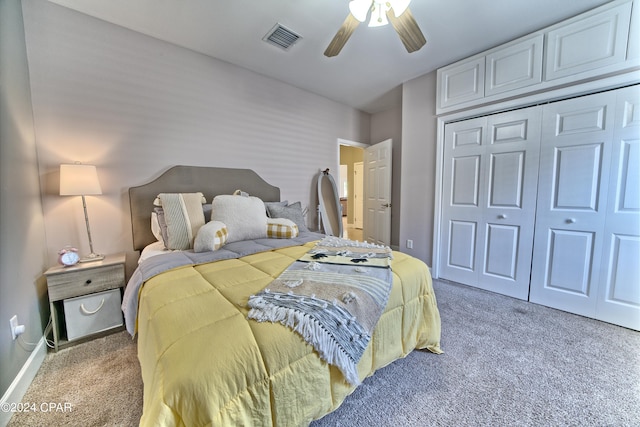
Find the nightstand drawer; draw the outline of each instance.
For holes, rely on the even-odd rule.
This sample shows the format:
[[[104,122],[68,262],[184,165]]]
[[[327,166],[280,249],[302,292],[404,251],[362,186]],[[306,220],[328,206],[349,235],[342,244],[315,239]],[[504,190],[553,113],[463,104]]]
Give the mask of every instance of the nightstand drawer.
[[[121,299],[120,288],[107,291],[63,300],[67,331],[67,339],[70,341],[95,333],[99,332],[123,325],[123,319],[121,309]]]
[[[49,297],[51,301],[55,301],[110,289],[119,288],[124,286],[124,266],[121,264],[89,269],[83,269],[75,271],[69,270],[62,274],[55,274],[47,277]]]

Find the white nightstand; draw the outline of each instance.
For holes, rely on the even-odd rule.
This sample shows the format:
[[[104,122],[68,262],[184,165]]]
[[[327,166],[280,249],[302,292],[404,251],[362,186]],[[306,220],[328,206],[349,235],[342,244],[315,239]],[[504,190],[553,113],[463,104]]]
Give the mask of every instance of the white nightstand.
[[[125,285],[125,254],[108,255],[104,260],[77,264],[70,267],[57,266],[49,269],[45,272],[51,311],[54,346],[55,351],[77,343],[85,339],[94,338],[123,328],[123,317],[121,309],[122,290]]]

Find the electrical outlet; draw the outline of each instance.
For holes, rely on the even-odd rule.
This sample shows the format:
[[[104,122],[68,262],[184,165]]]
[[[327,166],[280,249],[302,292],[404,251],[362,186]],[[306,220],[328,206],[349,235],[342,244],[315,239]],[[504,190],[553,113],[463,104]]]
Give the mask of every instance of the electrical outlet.
[[[15,316],[11,317],[10,322],[12,338],[14,340],[17,338],[16,331],[17,326],[18,328],[18,324],[17,315],[13,315]]]
[[[413,241],[414,240],[408,239],[406,243],[407,248],[409,249],[413,249]]]
[[[25,332],[25,327],[24,325],[20,325],[18,324],[17,315],[14,315],[10,320],[11,331],[13,340],[15,340],[17,337]]]

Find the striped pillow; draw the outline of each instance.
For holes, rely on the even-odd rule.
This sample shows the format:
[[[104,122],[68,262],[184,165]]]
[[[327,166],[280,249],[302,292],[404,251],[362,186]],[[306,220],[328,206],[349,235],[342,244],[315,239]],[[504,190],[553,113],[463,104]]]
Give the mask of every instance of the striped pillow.
[[[299,232],[298,226],[291,220],[284,218],[269,218],[267,221],[267,237],[271,238],[284,239],[288,239],[293,238],[298,236]]]
[[[201,227],[198,232],[194,242],[194,252],[214,251],[222,247],[227,241],[228,232],[225,224],[219,221],[210,221],[210,222]]]
[[[163,210],[165,220],[167,227],[167,239],[165,242],[166,249],[177,250],[186,250],[192,248],[194,239],[198,231],[205,223],[202,204],[206,202],[202,193],[160,193],[153,204],[160,204]]]

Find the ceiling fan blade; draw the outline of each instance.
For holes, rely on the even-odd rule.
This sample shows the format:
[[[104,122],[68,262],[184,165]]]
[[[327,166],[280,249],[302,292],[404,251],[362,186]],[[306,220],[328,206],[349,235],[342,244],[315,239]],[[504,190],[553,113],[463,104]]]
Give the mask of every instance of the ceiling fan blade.
[[[392,9],[387,11],[387,18],[399,36],[402,42],[409,53],[416,51],[426,44],[426,40],[411,12],[408,7],[400,17],[396,18],[395,14]]]
[[[360,22],[350,13],[349,14],[336,34],[326,49],[324,53],[325,56],[330,57],[336,56],[341,50],[345,44]]]

